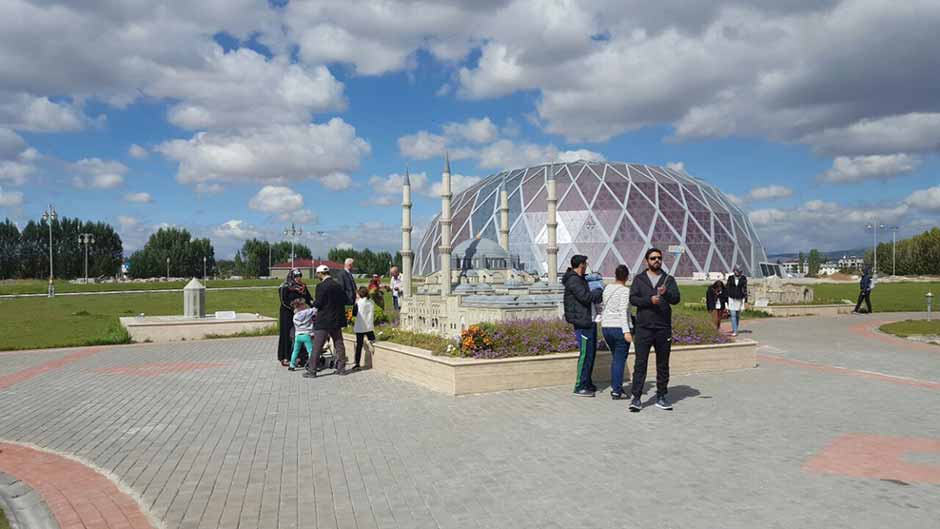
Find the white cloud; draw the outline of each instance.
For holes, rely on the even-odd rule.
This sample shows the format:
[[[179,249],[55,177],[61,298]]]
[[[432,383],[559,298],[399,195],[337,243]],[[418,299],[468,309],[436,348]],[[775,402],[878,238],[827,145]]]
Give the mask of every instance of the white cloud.
[[[470,176],[459,174],[451,174],[451,193],[456,194],[472,186],[482,180],[482,178],[478,176]],[[419,191],[424,195],[432,197],[439,197],[444,189],[439,179],[438,181],[433,182],[430,188]]]
[[[121,215],[123,216],[118,216],[118,223],[122,229],[126,229],[134,227],[138,225],[139,221],[136,217],[126,216]]]
[[[863,119],[845,127],[830,128],[806,135],[801,141],[814,146],[817,151],[830,154],[854,155],[875,154],[888,154],[902,152],[926,152],[940,150],[940,113],[928,113],[915,112],[906,114],[873,119]]]
[[[249,208],[268,213],[273,213],[282,214],[295,211],[304,207],[304,199],[301,194],[287,187],[268,185],[259,190],[257,194],[250,199],[249,204]]]
[[[370,205],[385,206],[401,204],[403,175],[398,173],[393,173],[384,177],[374,176],[369,179],[369,186],[372,192],[371,196],[365,203]],[[429,180],[425,172],[409,174],[412,193],[431,198],[439,198],[442,191],[442,185],[439,178],[433,181]],[[464,190],[481,181],[482,177],[457,174],[451,174],[451,192],[455,194]]]
[[[281,183],[306,179],[323,180],[328,178],[331,184],[337,179],[337,175],[358,169],[361,158],[372,150],[366,141],[356,136],[356,129],[338,117],[324,124],[285,125],[231,132],[199,132],[191,140],[172,140],[159,145],[155,149],[169,159],[179,162],[177,180],[182,183],[231,182],[248,182]]]
[[[258,238],[262,233],[242,220],[233,219],[226,222],[215,228],[212,232],[213,236],[218,238],[225,239],[247,240],[253,238]]]
[[[194,190],[197,194],[203,195],[213,195],[222,193],[224,189],[221,185],[217,184],[208,184],[204,182],[196,183]]]
[[[38,97],[25,93],[4,93],[0,83],[0,127],[6,127],[34,132],[58,132],[79,130],[84,127],[85,121],[79,109],[67,104],[54,102],[46,97]]]
[[[605,161],[605,158],[603,154],[585,149],[580,149],[576,150],[559,152],[555,160],[555,161],[568,163],[581,160],[585,161],[594,162]]]
[[[0,189],[0,207],[16,207],[22,205],[23,201],[24,201],[22,192],[5,191],[1,186]]]
[[[25,140],[13,131],[5,128],[0,128],[0,182],[8,182],[18,186],[27,182],[31,174],[35,172],[34,162],[39,158],[38,151],[28,146]]]
[[[336,245],[336,248],[343,250],[348,250],[353,248],[352,244],[349,243],[344,241]]]
[[[737,206],[742,206],[745,204],[745,200],[739,196],[731,193],[724,193],[725,197],[733,204]]]
[[[72,182],[73,186],[79,188],[87,188],[108,189],[120,186],[124,181],[124,175],[128,169],[124,164],[116,161],[108,161],[97,158],[85,158],[71,164],[71,169],[81,175],[73,177]]]
[[[408,158],[418,160],[423,160],[443,156],[447,144],[447,140],[444,136],[432,134],[423,130],[413,134],[403,136],[398,139],[399,150],[402,155]]]
[[[136,159],[144,159],[148,157],[148,151],[143,147],[137,144],[132,144],[128,151],[130,156]]]
[[[124,200],[128,202],[137,203],[150,203],[153,201],[152,197],[149,193],[145,192],[137,192],[135,193],[129,193],[124,196]]]
[[[910,194],[905,200],[905,204],[918,209],[928,211],[935,211],[940,212],[940,186],[936,186],[925,189],[917,190]]]
[[[681,173],[685,172],[684,162],[678,161],[680,162],[669,162],[665,165],[668,168]]]
[[[446,136],[458,138],[475,143],[487,143],[495,140],[498,135],[498,129],[488,116],[480,119],[469,118],[465,123],[452,122],[444,125],[443,129]]]
[[[337,191],[349,188],[352,184],[352,179],[347,173],[332,173],[320,179],[321,185],[330,190]]]
[[[849,157],[841,156],[834,159],[832,168],[819,176],[819,180],[830,183],[855,183],[867,180],[879,179],[886,180],[894,178],[900,175],[913,172],[920,164],[920,160],[907,154],[901,154]]]
[[[789,197],[793,195],[793,190],[787,187],[778,185],[770,185],[768,186],[756,187],[752,189],[748,195],[749,200],[771,200]]]

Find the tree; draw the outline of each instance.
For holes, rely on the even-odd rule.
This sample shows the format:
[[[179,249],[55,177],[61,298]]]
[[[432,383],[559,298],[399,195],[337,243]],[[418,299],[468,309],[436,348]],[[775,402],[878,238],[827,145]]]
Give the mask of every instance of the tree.
[[[271,245],[272,253],[272,264],[276,264],[280,263],[289,262],[291,257],[291,243],[288,241],[281,241]],[[293,247],[295,259],[312,259],[313,255],[309,247],[299,243],[295,243]]]
[[[798,261],[799,273],[803,273],[805,272],[804,265],[804,255],[802,251],[798,253]]]
[[[820,252],[816,249],[811,249],[808,256],[808,271],[807,275],[810,277],[817,277],[820,267],[822,263],[822,258]]]
[[[335,262],[342,263],[347,258],[353,258],[355,261],[354,270],[360,273],[371,274],[387,275],[391,264],[400,263],[400,254],[393,258],[390,252],[386,251],[375,252],[367,248],[363,250],[333,248],[328,251],[328,259]]]
[[[82,221],[76,218],[62,217],[52,222],[52,236],[53,270],[56,278],[70,279],[84,276],[84,246],[79,244],[78,238],[80,233],[90,233],[96,242],[88,247],[88,277],[113,276],[118,274],[123,257],[123,245],[120,237],[109,223]],[[30,278],[47,278],[49,274],[49,225],[46,220],[39,223],[30,221],[24,228],[20,236],[19,247],[19,276]]]
[[[2,223],[0,223],[0,279],[11,279],[16,277],[19,271],[19,257],[20,235],[19,229],[8,218]]]
[[[177,277],[202,277],[203,271],[203,258],[205,258],[207,272],[215,272],[215,264],[214,249],[209,239],[193,239],[187,230],[178,228],[161,228],[155,233],[151,235],[144,248],[134,253],[129,260],[130,274],[134,277],[161,277],[167,275],[167,258],[169,258],[169,275]]]

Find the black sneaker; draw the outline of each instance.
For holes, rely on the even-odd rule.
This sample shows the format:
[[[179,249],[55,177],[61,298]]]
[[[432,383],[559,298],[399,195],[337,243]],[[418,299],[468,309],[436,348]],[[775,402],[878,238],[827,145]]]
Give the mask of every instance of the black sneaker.
[[[655,405],[659,408],[665,410],[673,410],[673,406],[665,395],[657,397],[656,403]]]
[[[632,412],[637,412],[641,411],[642,407],[641,400],[639,396],[634,396],[631,401],[628,409]]]
[[[627,394],[623,392],[619,392],[611,391],[610,394],[612,400],[625,400],[629,398]]]
[[[593,391],[587,388],[583,389],[581,389],[574,392],[575,395],[581,397],[595,397],[595,391]]]
[[[296,367],[292,366],[289,366],[288,369],[288,371],[296,371]]]
[[[312,371],[308,369],[307,371],[306,369],[303,375],[304,378],[314,378],[318,377],[316,371]]]

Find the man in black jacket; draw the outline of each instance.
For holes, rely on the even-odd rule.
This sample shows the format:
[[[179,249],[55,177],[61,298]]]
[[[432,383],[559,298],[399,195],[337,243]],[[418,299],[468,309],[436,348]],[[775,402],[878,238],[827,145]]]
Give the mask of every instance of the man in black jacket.
[[[342,331],[347,324],[345,307],[346,303],[346,296],[342,286],[331,277],[329,267],[321,265],[315,270],[321,282],[316,287],[313,307],[317,309],[316,318],[314,323],[313,350],[304,375],[305,378],[316,378],[320,356],[327,339],[332,339],[335,358],[335,365],[336,375],[345,375],[345,348]]]
[[[573,325],[576,339],[580,350],[577,379],[574,392],[578,396],[595,397],[596,388],[591,379],[596,350],[597,340],[596,324],[592,316],[592,304],[601,302],[603,298],[603,290],[599,289],[591,290],[584,276],[587,269],[587,257],[583,255],[576,255],[571,258],[571,267],[567,270],[562,279],[564,290],[564,314],[565,320]]]
[[[866,304],[868,313],[872,313],[872,307],[870,297],[872,282],[871,269],[867,267],[864,271],[859,283],[860,291],[856,305],[853,311],[854,314],[859,314],[863,299]]]
[[[646,253],[647,270],[635,276],[630,289],[630,303],[637,308],[636,323],[634,332],[635,358],[632,390],[633,398],[629,407],[633,413],[641,410],[641,399],[646,379],[648,358],[651,347],[656,350],[657,390],[656,406],[662,409],[671,410],[672,406],[667,398],[669,374],[669,359],[672,339],[671,306],[680,303],[680,294],[674,278],[662,270],[662,251],[656,248],[651,248]]]
[[[357,287],[356,286],[354,277],[352,271],[354,264],[354,258],[346,258],[344,262],[344,268],[341,273],[342,283],[342,288],[346,297],[346,305],[355,305]]]

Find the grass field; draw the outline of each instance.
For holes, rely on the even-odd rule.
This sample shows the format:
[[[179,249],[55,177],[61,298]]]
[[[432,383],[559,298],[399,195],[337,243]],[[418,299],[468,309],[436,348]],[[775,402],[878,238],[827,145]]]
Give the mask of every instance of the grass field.
[[[150,315],[173,315],[182,313],[182,292],[144,292],[131,294],[92,296],[63,296],[52,299],[42,297],[36,298],[0,299],[0,350],[44,348],[122,343],[127,342],[127,335],[119,325],[118,318],[143,313]],[[232,310],[276,317],[278,310],[277,290],[273,289],[258,290],[234,290],[210,292],[207,296],[207,311]],[[885,283],[877,286],[872,295],[875,312],[904,311],[925,311],[924,294],[929,290],[940,293],[940,283]],[[852,284],[816,284],[817,302],[837,302],[843,299],[854,299],[858,288]],[[680,290],[683,303],[699,303],[704,296],[705,286],[681,285]],[[210,282],[210,286],[227,286],[232,283],[250,286],[251,280],[228,282]],[[386,295],[386,306],[391,307],[390,295]],[[276,279],[261,283],[277,284]],[[680,306],[679,311],[694,311]],[[146,287],[154,284],[139,284]]]
[[[2,509],[0,509],[0,529],[10,529],[10,526],[8,521]]]
[[[884,332],[902,337],[924,335],[940,335],[940,320],[927,321],[925,320],[907,320],[881,325],[880,330]]]
[[[74,284],[67,281],[55,281],[56,293],[96,292],[113,291],[137,291],[181,289],[187,284],[189,280],[143,283],[106,283]],[[46,294],[48,282],[44,280],[1,280],[0,285],[0,295],[39,294]],[[242,280],[208,280],[207,288],[258,287],[260,286],[275,287],[280,285],[283,281],[278,279],[246,279]],[[357,279],[356,284],[365,285],[369,284],[369,279]],[[388,278],[382,279],[387,284]]]

